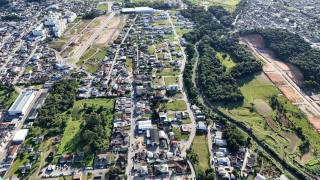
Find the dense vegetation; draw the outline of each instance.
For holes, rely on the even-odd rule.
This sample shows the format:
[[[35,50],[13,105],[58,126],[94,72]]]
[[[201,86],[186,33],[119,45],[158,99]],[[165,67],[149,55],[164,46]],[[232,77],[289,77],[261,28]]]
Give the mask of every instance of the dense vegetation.
[[[219,61],[213,56],[214,50],[210,47],[203,51],[206,53],[199,58],[200,63],[198,69],[199,86],[202,87],[204,95],[208,98],[208,100],[212,102],[216,102],[221,100],[225,102],[243,101],[243,96],[242,96],[234,78],[232,78],[230,74],[226,73],[223,67]]]
[[[3,21],[19,21],[21,18],[17,15],[14,14],[10,15],[2,16],[1,19]]]
[[[242,132],[233,125],[229,125],[229,123],[223,130],[223,135],[227,142],[228,150],[233,153],[239,152],[237,151],[242,147],[246,145],[246,141],[244,136],[243,136]]]
[[[290,63],[296,66],[300,69],[304,76],[304,81],[302,87],[307,90],[316,91],[320,91],[320,50],[312,49],[309,43],[306,42],[303,38],[296,34],[294,34],[286,30],[280,29],[258,29],[253,32],[260,34],[264,39],[266,43],[266,46],[272,50],[278,58],[282,60]]]
[[[236,80],[247,76],[252,75],[256,72],[261,71],[261,64],[255,60],[249,51],[243,46],[239,44],[239,37],[231,32],[231,23],[232,15],[221,7],[210,7],[208,11],[204,10],[202,7],[194,6],[181,12],[183,16],[192,20],[197,24],[198,28],[184,35],[184,37],[190,44],[186,46],[186,51],[189,57],[194,55],[194,51],[191,44],[198,42],[199,58],[199,75],[198,77],[199,87],[210,102],[225,102],[223,103],[242,101],[243,97],[241,94]],[[215,58],[215,52],[227,52],[234,60],[236,64],[228,73],[225,68],[220,61]],[[190,87],[191,81],[190,77],[186,77],[187,72],[185,72],[185,85]],[[191,88],[186,92],[192,96],[196,96],[195,91]],[[188,63],[186,68],[188,72]]]
[[[109,141],[112,129],[112,114],[111,109],[105,108],[107,107],[100,106],[98,107],[90,106],[88,107],[84,107],[84,120],[82,124],[81,123],[80,136],[80,144],[85,152],[107,151],[109,145]]]
[[[10,86],[5,86],[1,85],[0,88],[0,108],[8,109],[10,106],[15,100],[15,99],[18,95],[15,91],[14,87]]]
[[[39,112],[39,116],[35,122],[35,125],[48,130],[48,135],[53,135],[57,133],[62,133],[68,119],[69,118],[61,113],[63,113],[73,106],[75,100],[78,83],[74,80],[61,80],[63,81],[56,82],[53,86],[52,90],[46,100],[44,105]]]

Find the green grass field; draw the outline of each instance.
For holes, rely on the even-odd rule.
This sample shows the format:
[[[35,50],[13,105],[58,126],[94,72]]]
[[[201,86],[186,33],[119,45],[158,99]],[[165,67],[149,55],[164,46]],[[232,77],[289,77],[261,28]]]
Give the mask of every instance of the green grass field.
[[[105,11],[108,10],[108,5],[106,4],[98,4],[97,6],[97,10]]]
[[[178,84],[179,82],[179,77],[175,76],[164,76],[163,79],[164,77],[164,81],[166,86],[171,85]]]
[[[183,111],[187,110],[187,106],[184,100],[174,100],[174,101],[166,103],[164,106],[164,107],[166,110],[175,111]]]
[[[172,68],[165,68],[161,70],[153,70],[153,74],[157,76],[175,76],[179,75],[180,71],[179,73],[179,70],[175,70]]]
[[[215,55],[215,56],[221,63],[226,69],[228,72],[236,65],[234,61],[232,59],[229,54],[224,53],[220,52],[217,52]]]
[[[76,64],[77,66],[81,67],[81,66],[89,72],[91,73],[95,73],[99,68],[100,66],[100,62],[105,58],[106,54],[106,49],[102,47],[97,46],[93,46],[87,50]]]
[[[244,97],[244,103],[241,105],[233,105],[231,104],[219,107],[225,113],[244,123],[251,128],[254,134],[262,141],[277,152],[281,156],[286,156],[286,159],[292,163],[297,162],[306,163],[303,161],[311,161],[317,157],[312,153],[308,155],[307,160],[304,158],[295,158],[302,156],[298,146],[303,142],[292,129],[282,124],[276,116],[276,111],[271,108],[269,100],[270,96],[276,96],[278,100],[283,107],[286,116],[290,122],[294,124],[294,127],[298,127],[301,128],[304,135],[310,142],[311,149],[314,151],[320,152],[320,145],[319,134],[313,130],[307,120],[298,108],[282,95],[279,95],[280,91],[268,80],[264,74],[261,74],[256,76],[251,80],[246,79],[239,83],[242,85],[240,89]],[[312,170],[320,167],[320,163],[310,168]]]
[[[192,150],[197,154],[199,159],[199,163],[195,165],[195,169],[198,174],[201,170],[201,172],[205,172],[208,168],[209,170],[209,158],[210,156],[208,148],[208,142],[205,136],[201,135],[202,136],[198,135],[194,137],[192,145]]]
[[[127,58],[125,64],[126,69],[128,72],[132,72],[133,60],[132,58]]]
[[[5,109],[9,109],[9,108],[13,103],[17,97],[18,95],[18,94],[14,89],[4,88],[6,87],[1,87],[0,90],[0,104],[4,106]]]
[[[223,7],[230,12],[233,12],[236,8],[237,4],[241,1],[239,0],[191,0],[192,3],[199,5],[208,7],[209,6],[221,6]]]
[[[80,130],[80,126],[82,122],[82,110],[86,103],[86,106],[102,106],[109,109],[113,110],[114,106],[114,100],[112,99],[82,99],[84,100],[80,100],[76,101],[72,109],[71,110],[71,117],[69,121],[67,121],[67,125],[64,131],[62,139],[60,144],[58,148],[58,154],[63,154],[69,152],[74,152],[79,148],[75,146],[75,140]]]

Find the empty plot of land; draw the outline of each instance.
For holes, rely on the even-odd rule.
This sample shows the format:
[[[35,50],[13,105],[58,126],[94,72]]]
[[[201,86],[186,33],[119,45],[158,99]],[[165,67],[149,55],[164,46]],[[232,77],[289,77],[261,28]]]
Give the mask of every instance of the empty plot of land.
[[[110,22],[110,23],[106,29],[102,31],[102,32],[97,39],[95,43],[96,44],[103,44],[103,45],[111,42],[116,39],[124,25],[125,25],[126,17],[122,16],[114,16]]]
[[[284,78],[278,73],[266,73],[266,74],[273,83],[277,85],[284,85],[286,84]]]
[[[268,64],[264,64],[263,67],[263,71],[266,72],[271,72],[275,71],[275,69],[272,65]]]
[[[308,117],[308,119],[311,125],[320,133],[320,118],[312,116],[313,117]]]
[[[282,93],[291,101],[294,103],[301,102],[302,102],[302,99],[300,97],[295,91],[292,87],[288,86],[280,86],[279,88]]]

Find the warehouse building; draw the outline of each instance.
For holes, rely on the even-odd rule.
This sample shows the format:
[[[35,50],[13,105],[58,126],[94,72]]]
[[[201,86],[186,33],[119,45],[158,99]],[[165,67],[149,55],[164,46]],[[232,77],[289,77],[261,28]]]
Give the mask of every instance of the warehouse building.
[[[154,13],[155,9],[148,7],[136,7],[134,8],[122,8],[121,13],[126,14],[130,14],[134,13],[139,14],[149,14]]]
[[[27,129],[22,129],[18,131],[17,131],[12,140],[13,143],[16,144],[20,144],[24,141],[28,134],[29,130]]]
[[[28,109],[30,109],[33,101],[35,100],[37,91],[32,91],[28,90],[26,91],[22,91],[13,104],[8,111],[9,115],[25,115]]]

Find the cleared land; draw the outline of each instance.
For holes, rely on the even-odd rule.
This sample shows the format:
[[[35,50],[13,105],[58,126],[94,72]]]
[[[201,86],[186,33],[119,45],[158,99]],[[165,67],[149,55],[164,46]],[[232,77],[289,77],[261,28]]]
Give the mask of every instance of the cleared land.
[[[175,100],[170,102],[169,102],[164,105],[164,107],[166,110],[175,111],[185,111],[187,110],[187,106],[185,101],[183,100]]]
[[[198,155],[199,161],[195,166],[196,170],[196,172],[205,172],[208,168],[209,170],[209,157],[208,142],[206,138],[206,136],[202,135],[196,135],[193,140],[192,145],[192,147],[191,147],[194,153],[195,153]]]
[[[195,4],[207,7],[210,6],[214,5],[217,6],[221,6],[225,8],[227,10],[231,12],[233,12],[235,10],[236,6],[240,1],[241,0],[191,0],[191,2],[193,2]]]
[[[97,46],[97,45],[95,46],[91,46],[80,59],[76,64],[77,66],[82,67],[86,70],[91,73],[95,73],[99,68],[100,66],[100,62],[105,58],[107,51],[107,49],[101,46]]]

